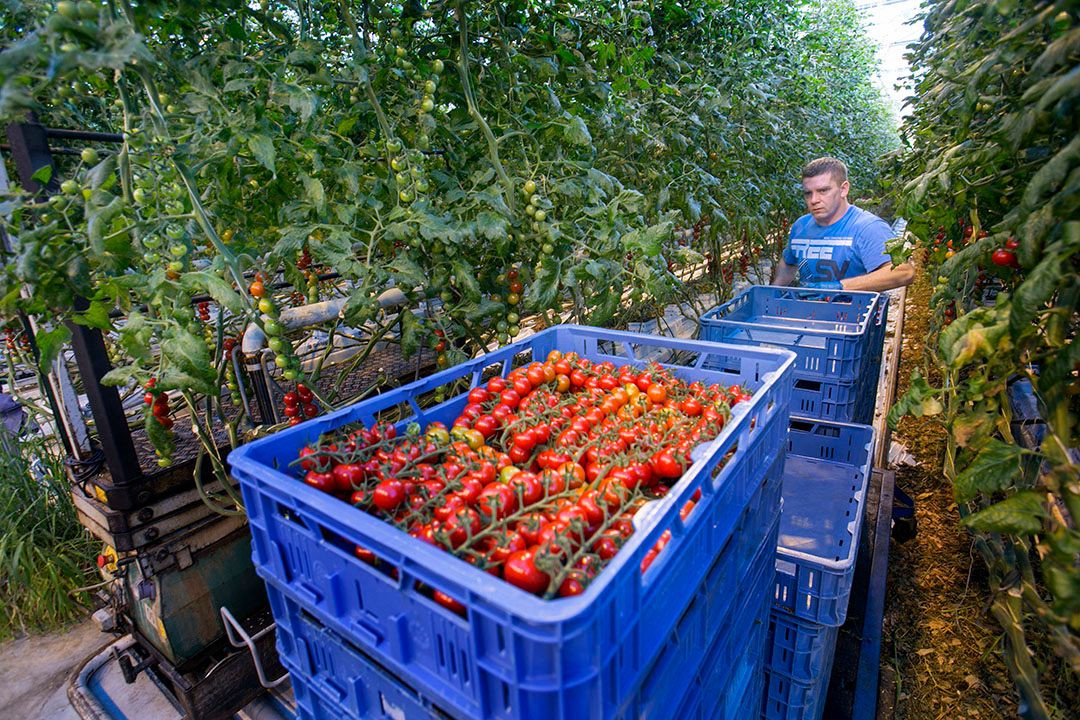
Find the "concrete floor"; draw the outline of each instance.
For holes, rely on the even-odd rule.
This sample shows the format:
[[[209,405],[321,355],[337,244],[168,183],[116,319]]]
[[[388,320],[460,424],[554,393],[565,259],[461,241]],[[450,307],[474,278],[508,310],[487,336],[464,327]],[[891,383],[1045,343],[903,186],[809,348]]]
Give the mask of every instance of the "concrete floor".
[[[61,633],[20,638],[0,645],[0,707],[6,717],[34,720],[80,720],[67,697],[68,682],[72,674],[87,659],[115,640],[113,636],[103,632],[88,618],[81,623]]]

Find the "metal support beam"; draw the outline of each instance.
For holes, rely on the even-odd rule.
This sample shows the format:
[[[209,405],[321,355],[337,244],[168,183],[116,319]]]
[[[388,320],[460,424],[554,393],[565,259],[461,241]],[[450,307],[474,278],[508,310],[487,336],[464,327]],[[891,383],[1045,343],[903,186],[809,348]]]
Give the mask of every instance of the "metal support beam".
[[[111,368],[102,335],[99,330],[68,322],[76,361],[91,407],[101,448],[114,484],[120,486],[132,484],[142,478],[142,474],[121,400],[117,388],[103,386],[100,381]],[[54,172],[45,188],[32,178],[41,167],[55,167],[48,145],[48,136],[68,137],[72,139],[109,141],[119,137],[111,134],[48,130],[37,122],[10,124],[6,129],[21,185],[31,192],[47,194],[59,189],[59,181]],[[76,311],[87,309],[90,305],[85,298],[75,297],[74,307]]]

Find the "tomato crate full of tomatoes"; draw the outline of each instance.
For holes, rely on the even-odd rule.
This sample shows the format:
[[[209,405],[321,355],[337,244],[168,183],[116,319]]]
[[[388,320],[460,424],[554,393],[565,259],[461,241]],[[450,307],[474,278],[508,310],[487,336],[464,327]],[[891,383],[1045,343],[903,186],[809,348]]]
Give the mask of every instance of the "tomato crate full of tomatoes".
[[[790,400],[791,351],[734,346],[565,325],[555,327],[437,374],[239,448],[229,458],[247,505],[256,568],[269,586],[397,676],[459,717],[575,717],[580,707],[595,717],[611,717],[670,638],[678,620],[721,560],[749,566],[767,544],[781,505],[777,496],[764,512],[751,506],[782,467]],[[746,566],[725,575],[737,596]]]

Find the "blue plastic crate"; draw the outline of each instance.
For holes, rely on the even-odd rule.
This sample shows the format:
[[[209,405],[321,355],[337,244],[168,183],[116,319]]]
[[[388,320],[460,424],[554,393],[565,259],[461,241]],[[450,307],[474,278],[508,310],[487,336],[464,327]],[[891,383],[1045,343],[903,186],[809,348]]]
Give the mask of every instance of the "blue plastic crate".
[[[778,609],[770,613],[765,667],[770,671],[805,684],[811,684],[825,676],[829,665],[831,655],[835,652],[835,646],[839,630],[838,626],[828,626],[802,620]]]
[[[831,381],[815,378],[795,377],[793,381],[791,409],[791,414],[805,417],[809,417],[838,422],[868,422],[872,417],[872,404],[868,401],[866,388],[863,384]]]
[[[700,319],[701,338],[709,341],[784,348],[795,351],[798,357],[794,371],[796,377],[857,384],[873,358],[873,341],[878,332],[880,294],[872,292],[830,291],[771,286],[751,286],[728,302],[703,314]]]
[[[784,503],[777,552],[774,604],[797,617],[824,625],[841,626],[845,619],[860,534],[862,529],[866,491],[872,466],[873,427],[836,423],[792,417],[784,475]]]
[[[764,674],[765,678],[765,696],[762,716],[767,720],[819,720],[823,714],[835,655],[835,651],[828,651],[822,658],[823,665],[819,675],[807,681],[797,679],[766,667]],[[835,647],[835,631],[830,640]]]
[[[678,714],[678,718],[745,718],[750,703],[761,703],[760,691],[749,697],[746,692],[763,673],[765,658],[760,649],[766,645],[771,579],[771,546],[779,525],[776,521],[764,540],[752,569],[738,584],[739,593],[732,593],[729,586],[715,586],[710,593],[702,593],[681,618],[667,645],[615,717],[620,720],[669,716],[673,707],[692,705],[697,715]],[[466,718],[440,705],[440,698],[425,696],[388,672],[371,657],[316,620],[271,586],[268,590],[274,612],[288,619],[278,625],[278,645],[281,658],[292,679],[300,720],[340,720],[366,718],[391,718],[403,720],[437,717]],[[724,596],[728,599],[723,623],[730,631],[708,633],[703,626],[708,604]],[[690,694],[698,696],[695,703],[686,702]],[[567,717],[588,717],[570,712]],[[772,501],[779,504],[779,494]]]
[[[765,635],[768,618],[775,540],[779,525],[780,462],[755,500],[755,512],[748,512],[741,525],[757,536],[758,552],[742,576],[732,578],[735,550],[719,557],[695,597],[680,618],[659,655],[613,717],[627,720],[643,717],[664,717],[690,694],[701,695],[702,712],[724,704],[740,712],[722,717],[745,717],[746,687],[763,672]],[[267,591],[278,626],[278,650],[283,663],[290,672],[302,719],[315,720],[370,717],[421,718],[442,714],[463,719],[469,717],[395,678],[375,660],[320,623],[270,583]],[[755,514],[771,512],[773,520],[766,533],[753,524]],[[497,716],[519,716],[522,709],[513,707],[514,697],[509,696]],[[581,717],[574,708],[565,708],[564,717]],[[748,644],[756,650],[754,656],[746,652]]]
[[[429,697],[437,697],[461,716],[558,718],[584,709],[593,717],[608,717],[628,694],[665,643],[678,618],[699,589],[713,560],[730,545],[736,525],[783,449],[787,431],[792,353],[773,349],[729,346],[574,326],[557,326],[477,359],[237,449],[228,458],[244,495],[253,541],[253,559],[261,576],[322,623]],[[750,401],[740,404],[718,439],[694,449],[695,463],[583,595],[545,602],[399,531],[376,518],[309,487],[287,471],[300,449],[325,433],[354,422],[372,423],[386,409],[398,412],[400,429],[410,422],[450,421],[464,408],[465,393],[425,410],[416,399],[459,378],[476,387],[487,372],[509,373],[510,367],[546,357],[551,350],[574,351],[591,360],[643,365],[641,358],[667,354],[664,364],[685,380],[745,385],[755,393]],[[439,606],[417,589],[417,582],[442,591],[466,605],[465,619]],[[352,552],[357,544],[372,550],[393,574],[360,562]],[[643,575],[640,563],[664,532],[671,532],[668,544]],[[678,512],[698,489],[702,492],[694,511],[684,522]]]

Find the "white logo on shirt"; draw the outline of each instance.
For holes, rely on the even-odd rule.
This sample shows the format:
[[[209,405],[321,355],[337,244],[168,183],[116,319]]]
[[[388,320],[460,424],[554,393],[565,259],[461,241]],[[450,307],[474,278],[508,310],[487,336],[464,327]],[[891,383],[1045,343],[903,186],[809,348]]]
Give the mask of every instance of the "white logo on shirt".
[[[816,238],[792,238],[790,244],[791,249],[796,258],[803,260],[825,259],[832,260],[834,248],[841,247],[849,248],[853,246],[853,237]]]

